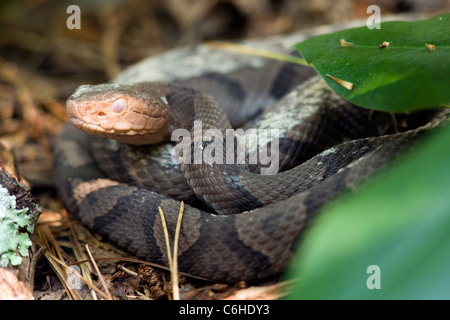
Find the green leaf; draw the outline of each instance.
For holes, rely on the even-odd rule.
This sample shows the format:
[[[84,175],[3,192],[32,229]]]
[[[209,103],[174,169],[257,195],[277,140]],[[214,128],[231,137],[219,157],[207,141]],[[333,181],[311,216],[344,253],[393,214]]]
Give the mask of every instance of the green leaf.
[[[347,197],[325,209],[312,223],[303,244],[299,248],[297,259],[293,267],[288,273],[289,278],[297,279],[295,291],[288,299],[450,299],[450,196],[450,162],[450,128],[448,127],[437,132],[419,145],[415,153],[407,159],[403,159],[383,174],[382,179],[364,189],[356,195]],[[367,268],[373,264],[380,268],[380,281],[381,289],[368,289],[367,282],[374,273],[367,273]]]
[[[357,105],[384,111],[403,112],[429,108],[437,105],[448,104],[450,100],[450,13],[421,21],[411,22],[397,21],[381,23],[381,29],[369,29],[365,27],[350,29],[311,38],[294,46],[328,83],[330,87],[345,99]],[[349,90],[327,77],[327,74],[353,84],[353,89]],[[341,38],[353,45],[348,47],[342,47],[340,43]],[[431,52],[425,44],[435,45],[435,50]],[[378,48],[385,41],[390,43],[388,47]]]

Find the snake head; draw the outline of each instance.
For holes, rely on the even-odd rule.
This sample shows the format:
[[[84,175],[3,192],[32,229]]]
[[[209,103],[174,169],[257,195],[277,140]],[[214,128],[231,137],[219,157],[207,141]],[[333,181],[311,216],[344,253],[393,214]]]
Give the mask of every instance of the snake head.
[[[66,110],[70,121],[76,128],[89,133],[106,137],[130,144],[150,144],[162,142],[167,134],[170,122],[170,112],[165,95],[164,85],[155,83],[115,84],[110,83],[97,85],[82,85],[68,98],[66,105]]]

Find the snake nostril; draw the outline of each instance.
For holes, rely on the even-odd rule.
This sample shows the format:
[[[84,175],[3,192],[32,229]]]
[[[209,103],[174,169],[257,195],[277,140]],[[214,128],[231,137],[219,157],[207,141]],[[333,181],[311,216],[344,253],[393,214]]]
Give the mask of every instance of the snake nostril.
[[[102,111],[101,111],[96,114],[99,116],[104,116],[107,114]]]

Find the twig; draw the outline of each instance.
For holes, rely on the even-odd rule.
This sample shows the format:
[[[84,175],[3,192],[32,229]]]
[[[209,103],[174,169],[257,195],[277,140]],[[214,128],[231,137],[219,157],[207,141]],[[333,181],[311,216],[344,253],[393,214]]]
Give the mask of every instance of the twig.
[[[293,280],[284,281],[271,285],[258,287],[254,286],[240,290],[228,297],[224,298],[224,300],[274,300],[279,299],[289,294],[292,288]]]
[[[131,270],[127,268],[122,265],[121,266],[120,264],[119,269],[123,271],[129,275],[133,277],[137,277],[136,276],[140,277],[140,275],[138,273]]]

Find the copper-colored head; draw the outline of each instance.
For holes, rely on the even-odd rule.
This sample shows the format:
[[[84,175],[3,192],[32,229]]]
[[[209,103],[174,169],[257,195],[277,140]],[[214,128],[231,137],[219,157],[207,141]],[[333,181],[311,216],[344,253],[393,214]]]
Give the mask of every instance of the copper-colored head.
[[[67,114],[72,124],[79,129],[86,132],[133,144],[151,144],[161,142],[168,133],[170,121],[170,113],[162,86],[154,88],[150,84],[139,83],[135,84],[119,84],[82,85],[68,99],[66,105]]]

